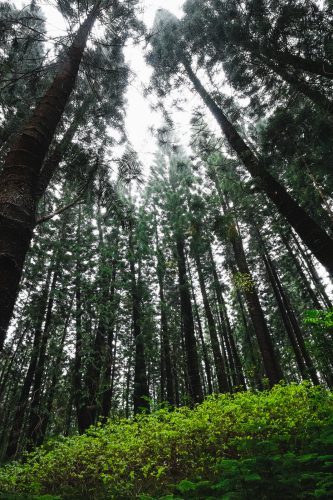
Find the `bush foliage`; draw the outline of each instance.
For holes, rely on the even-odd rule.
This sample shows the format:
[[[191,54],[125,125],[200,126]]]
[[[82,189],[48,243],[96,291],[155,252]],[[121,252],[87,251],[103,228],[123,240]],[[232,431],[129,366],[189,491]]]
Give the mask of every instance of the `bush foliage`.
[[[64,499],[78,498],[101,499],[136,499],[223,498],[228,499],[263,498],[331,498],[333,491],[333,399],[330,391],[304,383],[300,385],[276,386],[271,390],[258,393],[241,392],[230,395],[211,396],[192,410],[184,407],[173,411],[164,407],[149,415],[141,415],[135,420],[118,419],[90,429],[86,434],[52,441],[26,456],[23,461],[5,465],[0,471],[0,491],[10,494],[39,495],[54,495]],[[26,496],[16,498],[34,498]]]

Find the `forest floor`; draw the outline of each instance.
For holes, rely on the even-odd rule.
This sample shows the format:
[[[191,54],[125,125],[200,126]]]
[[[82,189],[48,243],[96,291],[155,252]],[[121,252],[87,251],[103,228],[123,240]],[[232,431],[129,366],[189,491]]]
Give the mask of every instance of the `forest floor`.
[[[250,499],[333,498],[333,397],[330,391],[304,383],[300,385],[277,385],[271,390],[255,393],[250,391],[210,397],[192,410],[186,407],[171,411],[167,407],[158,409],[149,415],[141,415],[134,420],[116,418],[90,429],[86,434],[65,438],[57,437],[27,456],[22,461],[4,465],[0,470],[0,498],[8,500],[39,499],[47,500],[64,499],[139,499],[144,500],[165,499]]]

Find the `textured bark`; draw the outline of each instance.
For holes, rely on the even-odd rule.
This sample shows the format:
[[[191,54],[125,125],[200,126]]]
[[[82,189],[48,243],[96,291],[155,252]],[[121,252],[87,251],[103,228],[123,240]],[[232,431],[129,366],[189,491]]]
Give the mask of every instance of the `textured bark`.
[[[79,29],[50,87],[43,96],[30,119],[24,126],[11,149],[6,157],[3,170],[0,176],[0,305],[0,350],[2,349],[8,327],[13,311],[26,254],[29,247],[35,222],[37,199],[37,189],[39,175],[43,162],[62,116],[67,102],[72,92],[89,33],[97,16],[99,8],[98,1]]]
[[[275,205],[280,213],[286,218],[289,223],[316,257],[326,268],[333,275],[333,241],[327,234],[306,212],[303,208],[299,206],[286,190],[265,168],[261,162],[243,140],[236,129],[203,86],[200,81],[194,73],[187,61],[184,61],[184,66],[191,82],[217,121],[226,137],[231,147],[236,153],[250,174],[258,183],[261,189]]]
[[[181,313],[183,324],[185,347],[187,370],[189,382],[189,395],[191,403],[193,404],[201,402],[203,398],[202,388],[200,378],[199,363],[194,330],[194,325],[189,287],[186,269],[185,248],[185,244],[182,235],[176,234],[176,241],[179,284],[179,289],[181,309]]]

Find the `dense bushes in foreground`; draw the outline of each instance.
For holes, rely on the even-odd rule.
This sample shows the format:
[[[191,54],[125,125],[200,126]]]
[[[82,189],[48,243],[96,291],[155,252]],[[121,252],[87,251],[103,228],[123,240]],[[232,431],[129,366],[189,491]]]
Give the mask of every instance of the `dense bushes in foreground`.
[[[93,428],[85,435],[62,439],[48,444],[27,456],[25,462],[6,465],[0,471],[0,490],[7,499],[9,494],[39,495],[55,495],[62,499],[79,498],[100,499],[215,498],[235,499],[256,498],[331,498],[333,491],[333,400],[331,393],[321,388],[303,385],[277,386],[271,390],[259,393],[246,392],[211,397],[194,409],[183,408],[172,411],[161,409],[150,415],[142,415],[134,421],[124,419],[111,421],[106,425]]]

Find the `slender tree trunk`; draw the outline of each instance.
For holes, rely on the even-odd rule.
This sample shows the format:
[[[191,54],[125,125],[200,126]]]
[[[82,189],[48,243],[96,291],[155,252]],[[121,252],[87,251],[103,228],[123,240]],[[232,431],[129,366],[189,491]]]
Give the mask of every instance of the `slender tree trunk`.
[[[15,338],[14,338],[10,352],[13,352],[9,359],[5,362],[4,362],[0,378],[0,403],[4,393],[6,389],[9,384],[9,380],[11,375],[12,368],[15,361],[19,352],[24,339],[26,338],[27,333],[29,329],[29,325],[20,331],[20,335],[18,339],[14,351],[13,349]]]
[[[23,385],[21,389],[19,399],[16,405],[16,409],[14,414],[6,452],[6,457],[11,458],[15,457],[19,450],[19,445],[29,400],[29,396],[35,375],[42,338],[42,326],[47,302],[52,271],[52,265],[50,265],[46,279],[45,285],[38,303],[38,317],[37,317],[33,343],[31,356],[27,372],[24,379]]]
[[[198,403],[202,401],[203,397],[199,368],[199,362],[194,331],[194,326],[191,301],[186,269],[185,248],[185,244],[183,236],[177,233],[176,238],[177,258],[179,282],[179,289],[181,310],[181,314],[183,323],[186,358],[187,370],[189,381],[189,396],[192,404]]]
[[[162,400],[163,400],[165,391],[164,389],[166,386],[166,395],[168,403],[172,406],[175,404],[174,385],[172,365],[169,327],[167,313],[167,307],[164,294],[165,263],[163,254],[159,247],[159,239],[156,218],[156,210],[154,210],[155,236],[157,263],[157,275],[159,287],[160,310],[161,320],[161,390]]]
[[[144,340],[140,322],[141,310],[140,283],[136,278],[135,267],[135,260],[133,236],[133,222],[130,220],[129,235],[129,259],[131,279],[132,311],[133,330],[135,345],[134,390],[133,396],[134,414],[136,414],[143,410],[149,411],[149,393],[147,377]]]
[[[42,420],[42,415],[43,411],[41,407],[42,393],[46,359],[46,353],[52,317],[55,290],[58,278],[59,278],[59,261],[56,265],[51,284],[48,302],[46,312],[44,327],[41,342],[38,361],[36,368],[32,393],[30,408],[30,414],[27,429],[28,438],[32,444],[36,444],[39,438],[40,427]]]
[[[36,194],[38,198],[41,198],[49,185],[54,173],[56,172],[63,157],[74,136],[78,129],[81,120],[87,112],[88,107],[90,100],[90,96],[86,96],[81,105],[76,110],[71,123],[65,132],[61,140],[55,144],[54,148],[50,152],[43,164],[39,174],[37,190]]]
[[[82,382],[83,356],[83,339],[82,318],[83,314],[81,274],[82,274],[81,258],[80,254],[81,242],[81,220],[82,216],[81,211],[81,206],[79,206],[78,211],[77,242],[77,248],[75,276],[75,300],[76,304],[75,315],[76,330],[75,347],[75,353],[73,369],[73,384],[74,404],[76,412],[77,421],[79,432],[82,434],[87,427],[85,416],[82,410],[83,386]]]
[[[274,203],[278,210],[287,220],[308,247],[328,271],[333,275],[333,240],[327,234],[306,212],[303,208],[299,206],[280,183],[267,171],[262,163],[247,145],[242,138],[234,126],[227,118],[201,83],[186,60],[183,63],[188,76],[194,87],[216,119],[227,139],[231,147],[236,153],[247,169],[251,176],[259,182],[261,190],[265,192],[269,199]]]
[[[213,255],[211,246],[209,244],[209,254],[211,267],[213,276],[214,284],[219,310],[221,321],[222,332],[224,337],[227,338],[230,345],[231,357],[233,361],[232,365],[234,370],[233,376],[235,377],[235,382],[237,386],[241,386],[246,389],[246,385],[241,362],[238,352],[237,348],[228,316],[225,301],[223,296],[222,289],[217,273],[216,266]]]
[[[202,323],[201,321],[199,309],[197,302],[196,297],[193,281],[191,270],[188,260],[188,257],[186,253],[186,260],[189,277],[191,286],[192,296],[196,321],[198,329],[199,338],[201,343],[203,359],[204,362],[208,388],[208,394],[213,394],[212,378],[212,374],[208,352],[203,333]]]
[[[172,369],[171,353],[169,335],[169,328],[168,324],[167,311],[164,294],[164,268],[161,251],[157,247],[157,274],[159,286],[159,293],[161,317],[161,352],[164,365],[164,369],[166,385],[166,394],[168,403],[173,406],[175,402],[174,393],[174,385]]]
[[[209,302],[204,279],[201,261],[199,255],[194,251],[194,257],[198,274],[200,287],[206,316],[207,320],[213,354],[216,372],[218,383],[219,392],[224,393],[229,392],[230,388],[228,382],[226,372],[225,363],[220,349],[215,322]]]
[[[57,355],[54,363],[52,376],[50,385],[47,391],[47,395],[45,409],[45,414],[41,421],[41,423],[38,435],[35,444],[39,446],[43,443],[47,431],[51,416],[53,403],[60,373],[61,361],[62,361],[64,344],[68,331],[68,327],[70,320],[72,310],[73,296],[69,305],[61,339],[60,340],[58,351],[58,355]]]
[[[321,296],[322,296],[325,303],[329,308],[333,308],[333,305],[326,292],[322,282],[314,265],[312,261],[311,256],[307,254],[304,248],[303,249],[295,234],[292,234],[292,237],[300,254],[304,261],[308,270],[309,274],[313,281],[315,285],[320,291]]]
[[[113,267],[111,280],[110,293],[109,299],[113,312],[111,320],[108,324],[107,339],[106,354],[105,365],[103,373],[103,382],[104,388],[102,396],[102,410],[101,414],[104,418],[108,418],[110,414],[113,389],[112,383],[115,366],[115,354],[117,335],[117,331],[114,339],[115,324],[116,320],[116,310],[119,304],[119,300],[115,298],[116,286],[116,260],[113,259],[112,267]]]
[[[251,365],[250,368],[252,373],[249,377],[250,383],[253,381],[256,386],[259,390],[263,390],[262,369],[262,358],[260,359],[256,352],[254,344],[253,339],[250,328],[253,327],[252,323],[249,325],[243,298],[238,289],[236,292],[238,305],[239,303],[240,312],[244,328],[244,335],[245,345],[243,349],[243,354],[245,361],[249,356]],[[232,274],[236,273],[236,269],[232,269]]]
[[[35,222],[37,199],[37,186],[41,167],[64,111],[65,107],[74,87],[77,74],[89,34],[99,12],[100,1],[97,2],[78,31],[66,54],[65,59],[49,88],[38,104],[31,118],[25,125],[18,136],[5,161],[3,170],[0,176],[0,305],[0,351],[3,346],[7,330],[13,311],[26,254],[29,248]]]
[[[320,384],[312,361],[305,345],[303,335],[289,301],[280,281],[278,274],[272,261],[266,250],[263,253],[263,258],[268,276],[279,308],[284,325],[294,352],[297,364],[303,379],[307,379],[310,377],[314,384]]]
[[[327,305],[324,299],[321,295],[319,291],[318,296],[311,286],[309,282],[309,278],[305,274],[303,268],[298,259],[290,243],[283,233],[284,232],[280,232],[279,235],[287,250],[288,254],[294,265],[306,291],[306,293],[311,300],[315,308],[319,310],[323,308],[323,305]],[[322,302],[322,304],[319,300],[319,295]]]
[[[254,328],[267,376],[271,386],[279,382],[283,377],[282,371],[273,348],[273,344],[261,306],[255,285],[248,265],[241,238],[237,231],[236,227],[232,226],[229,231],[230,239],[233,247],[236,263],[238,270],[244,277],[249,279],[249,284],[243,287],[243,293],[248,306],[249,312]]]

